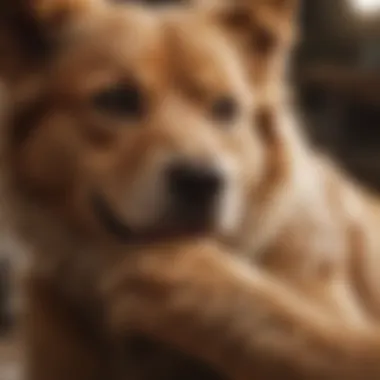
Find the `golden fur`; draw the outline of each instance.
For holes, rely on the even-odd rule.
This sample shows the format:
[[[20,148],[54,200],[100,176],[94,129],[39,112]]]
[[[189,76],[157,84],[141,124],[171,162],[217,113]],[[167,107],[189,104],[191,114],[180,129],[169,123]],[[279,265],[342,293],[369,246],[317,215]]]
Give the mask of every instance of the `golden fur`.
[[[158,378],[220,378],[207,364],[223,375],[240,380],[253,378],[361,378],[365,367],[370,380],[380,373],[377,357],[378,335],[372,324],[378,318],[377,285],[378,236],[378,203],[310,149],[296,125],[286,94],[286,64],[292,40],[296,0],[196,1],[193,8],[169,8],[159,11],[137,6],[112,5],[97,1],[19,0],[1,5],[0,71],[8,87],[9,108],[4,122],[2,178],[9,214],[23,239],[32,247],[28,287],[27,329],[28,379],[49,380],[113,378],[143,379]],[[212,207],[197,205],[189,221],[179,210],[167,185],[167,170],[178,164],[209,169],[223,179],[223,187]],[[205,367],[170,348],[172,344],[205,363]],[[169,347],[140,338],[140,333],[157,338]]]
[[[367,380],[379,378],[380,330],[369,319],[366,324],[351,323],[323,308],[318,300],[306,297],[302,289],[293,289],[285,285],[279,278],[258,267],[249,267],[227,251],[213,242],[201,240],[188,242],[181,242],[139,251],[140,255],[125,260],[125,265],[119,267],[105,283],[104,288],[111,311],[111,324],[116,337],[135,329],[156,338],[204,361],[231,379],[241,380],[256,379],[334,379]]]

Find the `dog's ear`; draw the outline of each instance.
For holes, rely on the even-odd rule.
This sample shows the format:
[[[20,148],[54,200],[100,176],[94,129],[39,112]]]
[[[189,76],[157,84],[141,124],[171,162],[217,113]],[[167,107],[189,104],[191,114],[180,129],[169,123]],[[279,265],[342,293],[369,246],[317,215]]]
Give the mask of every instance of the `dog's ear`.
[[[294,17],[297,13],[299,0],[193,0],[197,5],[205,9],[219,19],[221,23],[232,31],[238,33],[239,37],[244,37],[247,42],[251,42],[254,49],[257,42],[257,47],[265,50],[270,48],[275,41],[290,42],[294,36],[295,26]],[[259,32],[267,33],[266,42],[260,40]],[[272,33],[273,41],[269,41],[269,34]]]
[[[60,35],[68,24],[79,15],[85,12],[93,6],[97,0],[0,0],[0,75],[7,81],[18,74],[20,70],[33,69],[33,65],[40,65],[43,60],[47,59],[59,43]]]
[[[294,17],[297,7],[298,0],[225,0],[224,4],[220,3],[219,17],[221,22],[233,32],[238,32],[240,37],[245,38],[250,47],[254,50],[266,51],[270,51],[276,43],[283,42],[290,42],[294,35]]]
[[[252,77],[255,82],[268,82],[268,75],[282,75],[282,67],[284,67],[287,59],[288,53],[295,41],[297,36],[297,20],[299,0],[194,0],[201,6],[205,7],[216,20],[216,21],[231,37],[236,45],[240,46],[245,58],[250,66]]]

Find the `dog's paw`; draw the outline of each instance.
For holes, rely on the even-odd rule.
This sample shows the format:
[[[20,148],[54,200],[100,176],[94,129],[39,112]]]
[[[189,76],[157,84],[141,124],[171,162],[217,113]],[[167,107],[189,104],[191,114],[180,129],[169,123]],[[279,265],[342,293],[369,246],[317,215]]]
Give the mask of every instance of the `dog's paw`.
[[[185,317],[187,310],[199,301],[206,302],[205,298],[209,290],[214,288],[212,283],[214,278],[213,273],[215,261],[221,255],[218,247],[207,242],[192,242],[163,246],[151,247],[134,252],[133,258],[129,257],[109,274],[102,287],[107,318],[110,326],[114,333],[124,334],[129,331],[140,330],[147,332],[175,324],[179,318]]]

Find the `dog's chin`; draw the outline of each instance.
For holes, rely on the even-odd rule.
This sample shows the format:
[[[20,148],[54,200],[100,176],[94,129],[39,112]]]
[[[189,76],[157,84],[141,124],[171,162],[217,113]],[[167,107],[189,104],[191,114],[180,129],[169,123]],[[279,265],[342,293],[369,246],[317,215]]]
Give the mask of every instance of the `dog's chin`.
[[[202,217],[194,215],[185,215],[182,213],[170,213],[159,221],[149,226],[145,227],[134,228],[129,225],[123,219],[113,208],[106,198],[98,193],[93,193],[91,199],[91,205],[94,213],[101,227],[110,235],[117,239],[119,243],[140,243],[154,242],[162,240],[182,238],[209,236],[216,235],[216,227],[211,218]]]

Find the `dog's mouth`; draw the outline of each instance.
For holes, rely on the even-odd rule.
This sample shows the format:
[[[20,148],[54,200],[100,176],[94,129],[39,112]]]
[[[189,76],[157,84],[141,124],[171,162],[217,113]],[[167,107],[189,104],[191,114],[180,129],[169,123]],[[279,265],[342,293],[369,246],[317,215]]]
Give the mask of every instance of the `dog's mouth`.
[[[110,234],[123,243],[131,243],[155,241],[171,238],[176,238],[184,236],[188,237],[192,236],[196,237],[208,234],[209,236],[212,231],[211,225],[208,221],[194,218],[179,217],[178,215],[168,215],[159,222],[149,228],[137,229],[133,229],[125,223],[103,195],[97,192],[93,192],[91,199],[91,206],[96,217],[103,228]]]

